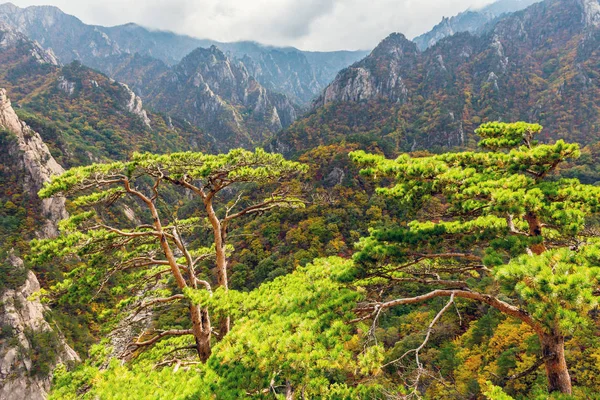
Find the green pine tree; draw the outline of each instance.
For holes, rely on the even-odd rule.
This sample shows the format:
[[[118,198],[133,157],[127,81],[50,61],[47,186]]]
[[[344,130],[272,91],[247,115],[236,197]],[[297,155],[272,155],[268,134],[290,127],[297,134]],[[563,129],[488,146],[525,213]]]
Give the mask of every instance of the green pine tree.
[[[560,140],[553,144],[539,144],[534,138],[543,128],[538,124],[494,122],[482,125],[476,132],[481,138],[479,145],[484,151],[455,153],[418,157],[403,155],[393,160],[359,151],[351,153],[352,159],[364,167],[361,173],[377,178],[391,178],[394,183],[378,190],[382,194],[402,199],[406,205],[420,210],[421,217],[403,226],[373,231],[360,242],[356,260],[362,273],[391,281],[397,294],[406,284],[420,284],[424,294],[368,303],[358,311],[377,317],[382,310],[401,305],[420,303],[438,297],[449,297],[448,307],[457,297],[484,303],[526,323],[538,336],[541,344],[540,365],[545,365],[549,391],[571,394],[572,389],[564,349],[565,337],[589,321],[586,313],[598,304],[600,245],[587,223],[589,217],[600,210],[600,188],[582,184],[576,179],[561,179],[557,172],[562,162],[579,157],[579,146]]]

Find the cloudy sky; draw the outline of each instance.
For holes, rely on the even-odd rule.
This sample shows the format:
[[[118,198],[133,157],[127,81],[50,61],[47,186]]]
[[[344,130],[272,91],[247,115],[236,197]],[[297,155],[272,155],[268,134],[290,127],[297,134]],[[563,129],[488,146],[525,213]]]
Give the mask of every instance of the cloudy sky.
[[[148,27],[222,41],[252,40],[271,45],[289,45],[308,50],[370,49],[391,32],[398,31],[411,38],[428,30],[441,20],[442,16],[451,16],[470,7],[477,8],[493,2],[493,0],[143,0],[11,0],[17,6],[52,4],[88,23],[108,26],[132,22]]]

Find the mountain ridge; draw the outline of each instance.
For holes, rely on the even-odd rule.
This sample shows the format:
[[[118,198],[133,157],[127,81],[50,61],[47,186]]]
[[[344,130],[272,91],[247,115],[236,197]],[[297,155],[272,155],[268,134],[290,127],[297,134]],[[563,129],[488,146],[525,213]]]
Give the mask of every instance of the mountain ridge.
[[[65,13],[55,6],[32,6],[25,8],[20,8],[10,3],[0,4],[0,21],[40,43],[46,50],[51,49],[64,64],[76,60],[108,74],[119,66],[114,62],[137,54],[154,58],[172,66],[180,62],[183,57],[199,47],[207,48],[214,44],[230,57],[240,60],[248,56],[255,65],[251,70],[256,79],[269,89],[285,94],[300,104],[308,104],[334,77],[339,70],[367,55],[365,51],[307,52],[291,47],[278,47],[264,45],[249,41],[225,43],[207,39],[199,39],[166,31],[152,30],[133,23],[107,27],[86,24],[76,17]]]
[[[429,31],[412,39],[421,51],[423,51],[432,46],[440,40],[454,34],[463,32],[476,33],[480,33],[485,30],[487,25],[505,16],[523,9],[542,0],[498,0],[493,3],[483,7],[474,9],[470,8],[458,14],[451,17],[444,17],[441,22],[436,25]]]
[[[386,140],[398,151],[450,148],[475,145],[474,129],[482,122],[496,120],[526,120],[539,122],[547,128],[543,137],[547,140],[563,138],[589,144],[598,139],[598,108],[594,100],[600,88],[595,64],[600,56],[598,52],[600,7],[597,0],[547,0],[498,21],[489,32],[479,36],[468,33],[461,33],[445,38],[423,52],[404,52],[409,48],[407,39],[399,34],[385,40],[365,59],[342,71],[314,104],[311,113],[280,135],[277,141],[284,148],[300,150],[303,143],[324,143],[357,134],[368,134]],[[390,82],[398,83],[395,90],[390,90]],[[362,93],[363,97],[351,96],[347,93]]]

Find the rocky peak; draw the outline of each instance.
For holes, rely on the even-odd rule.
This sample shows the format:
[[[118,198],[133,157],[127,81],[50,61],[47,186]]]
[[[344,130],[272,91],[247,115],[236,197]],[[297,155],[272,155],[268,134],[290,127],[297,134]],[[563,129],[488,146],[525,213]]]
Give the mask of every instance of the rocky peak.
[[[52,50],[64,64],[77,59],[85,59],[97,57],[106,57],[120,54],[121,51],[117,43],[113,41],[102,31],[96,27],[86,25],[76,17],[64,13],[55,6],[32,6],[25,8],[14,7],[13,5],[0,7],[0,22],[25,35],[32,40],[37,42],[47,50]]]
[[[521,10],[542,0],[498,0],[482,8],[476,9],[469,9],[454,16],[450,17],[443,17],[442,21],[433,28],[432,30],[417,37],[414,40],[421,52],[434,45],[443,38],[448,37],[460,32],[468,32],[473,34],[480,33],[486,30],[486,26],[499,19]]]
[[[211,65],[221,62],[227,62],[228,60],[227,56],[218,48],[214,44],[208,48],[200,47],[194,50],[182,59],[181,64],[201,64],[205,63]]]
[[[405,77],[411,74],[417,64],[419,53],[415,43],[408,40],[403,34],[393,33],[386,38],[365,58],[339,73],[335,79],[325,90],[322,96],[317,99],[313,106],[318,107],[332,102],[349,101],[354,102],[367,101],[379,97],[383,97],[395,102],[405,102],[408,95],[408,89],[405,84]]]
[[[520,119],[538,121],[551,133],[544,137],[548,140],[563,138],[585,144],[598,142],[598,113],[589,114],[589,107],[597,103],[594,95],[598,93],[597,67],[600,29],[594,27],[599,15],[598,0],[548,0],[541,2],[524,0],[518,3],[536,2],[522,11],[507,15],[489,25],[481,34],[462,32],[443,39],[423,52],[415,53],[401,35],[390,35],[369,56],[340,72],[315,103],[315,107],[327,106],[326,111],[310,113],[304,120],[280,135],[276,143],[283,148],[287,146],[298,151],[309,146],[304,138],[309,137],[309,143],[329,143],[353,133],[393,131],[403,138],[395,142],[385,135],[380,141],[401,151],[462,146],[477,139],[472,133],[481,120],[509,120]],[[401,124],[396,116],[402,113]]]
[[[405,55],[415,55],[418,51],[416,44],[408,39],[401,33],[396,33],[391,34],[378,44],[378,46],[372,51],[371,56],[379,56],[383,57],[392,54],[396,57],[401,57]]]
[[[584,13],[583,17],[586,26],[590,27],[596,27],[600,26],[600,4],[599,0],[579,0],[583,9]]]
[[[20,8],[12,3],[8,2],[6,3],[0,4],[0,12],[15,12],[19,10],[19,9]]]
[[[240,63],[233,62],[220,50],[215,45],[207,49],[203,48],[199,48],[195,50],[183,59],[174,69],[175,74],[179,76],[180,81],[188,81],[192,78],[192,84],[196,87],[207,87],[216,94],[228,100],[240,103],[245,103],[247,96],[245,89],[248,84],[250,77],[245,67]]]
[[[77,18],[62,12],[54,7],[34,7],[20,8],[10,4],[0,5],[0,22],[4,22],[16,30],[39,42],[45,50],[52,49],[61,63],[66,64],[78,60],[90,67],[108,74],[114,79],[125,82],[141,95],[140,81],[147,81],[146,72],[153,69],[152,65],[159,60],[169,66],[177,65],[190,51],[202,56],[202,51],[194,51],[201,47],[217,61],[223,61],[226,54],[230,61],[240,60],[247,56],[255,63],[250,74],[266,88],[284,94],[298,102],[308,104],[334,78],[338,71],[365,56],[366,51],[307,52],[292,48],[279,48],[251,42],[241,42],[223,43],[207,39],[203,40],[164,31],[151,30],[132,23],[111,27],[87,25]],[[132,57],[137,54],[146,57],[144,65],[139,66],[125,76],[120,73],[130,65]],[[148,92],[149,88],[144,85],[143,92]]]
[[[37,193],[48,180],[54,175],[61,174],[64,170],[51,155],[47,146],[39,135],[18,118],[4,89],[0,89],[0,127],[5,129],[15,136],[17,145],[6,150],[14,156],[16,168],[25,171],[25,186],[24,190],[30,193],[32,197],[37,198]],[[57,225],[59,221],[67,217],[64,198],[56,197],[42,201],[42,211],[48,219],[40,235],[44,237],[52,237],[58,233]]]
[[[31,40],[21,33],[12,28],[0,20],[0,50],[4,50],[21,46],[23,46],[26,50],[37,62],[42,64],[46,63],[58,66],[59,62],[54,54],[51,50],[48,51],[44,49],[36,42]]]
[[[296,109],[286,96],[272,92],[260,84],[248,71],[240,60],[231,59],[215,46],[207,48],[197,48],[161,78],[161,82],[145,97],[154,108],[186,120],[206,130],[215,140],[219,149],[226,150],[236,146],[253,147],[260,143],[266,136],[290,125],[296,118]]]

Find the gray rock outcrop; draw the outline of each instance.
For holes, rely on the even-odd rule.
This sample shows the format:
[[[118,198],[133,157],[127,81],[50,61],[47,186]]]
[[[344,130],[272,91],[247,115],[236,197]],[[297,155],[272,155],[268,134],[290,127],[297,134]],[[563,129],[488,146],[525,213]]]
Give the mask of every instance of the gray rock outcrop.
[[[129,99],[125,105],[127,110],[133,114],[139,117],[148,128],[151,128],[151,122],[147,114],[146,110],[143,109],[143,104],[142,99],[138,96],[125,84],[121,84],[125,89],[129,95]]]
[[[475,34],[485,29],[486,25],[507,15],[523,9],[542,0],[499,0],[480,9],[469,9],[454,16],[450,17],[446,17],[430,31],[423,34],[413,39],[421,51],[431,47],[441,40],[460,32],[467,32]],[[597,0],[588,0],[592,2]]]
[[[333,102],[358,102],[371,100],[380,97],[396,102],[403,103],[407,100],[408,91],[403,78],[416,67],[418,51],[416,45],[401,34],[395,33],[389,36],[377,46],[369,56],[340,72],[335,79],[315,102],[313,107],[317,108]]]
[[[18,118],[4,89],[0,89],[0,127],[7,130],[16,137],[16,146],[12,146],[7,150],[14,158],[17,168],[26,172],[25,177],[25,186],[24,190],[28,192],[35,198],[45,182],[49,181],[51,176],[60,174],[65,171],[52,156],[47,146],[39,135]],[[39,234],[44,237],[51,237],[57,235],[57,223],[68,216],[65,207],[65,199],[60,197],[42,200],[42,210],[47,223]]]
[[[50,387],[51,377],[32,360],[31,353],[53,351],[54,356],[49,363],[50,370],[60,363],[66,363],[79,360],[78,354],[68,346],[60,332],[55,332],[45,319],[44,314],[47,310],[39,300],[31,297],[40,290],[40,285],[33,272],[28,271],[24,284],[18,288],[6,290],[0,294],[0,325],[2,332],[0,339],[0,399],[15,400],[36,400],[45,398]],[[32,199],[37,199],[37,192],[51,177],[64,171],[52,156],[47,146],[39,135],[18,118],[4,89],[0,89],[0,128],[14,136],[15,140],[5,149],[14,161],[14,170],[22,175],[24,184],[23,191],[29,193]],[[39,238],[49,238],[58,234],[58,222],[62,219],[68,217],[64,198],[54,198],[40,201],[43,224],[38,232]],[[54,338],[52,349],[38,349],[32,339],[36,334]],[[10,253],[7,260],[0,260],[17,270],[24,269],[23,260]]]
[[[13,400],[40,400],[45,399],[51,383],[51,376],[35,376],[34,371],[35,364],[27,355],[32,351],[50,351],[46,349],[32,349],[34,345],[27,336],[27,332],[51,332],[52,328],[44,318],[45,308],[39,301],[30,300],[30,296],[40,290],[39,282],[33,272],[29,271],[25,283],[18,289],[5,291],[0,297],[0,302],[2,309],[0,313],[0,327],[10,327],[11,332],[6,344],[0,341],[0,399]],[[64,341],[58,333],[57,335],[58,343],[55,364],[79,361],[78,355]],[[16,268],[23,268],[23,261],[11,254],[7,261]]]

